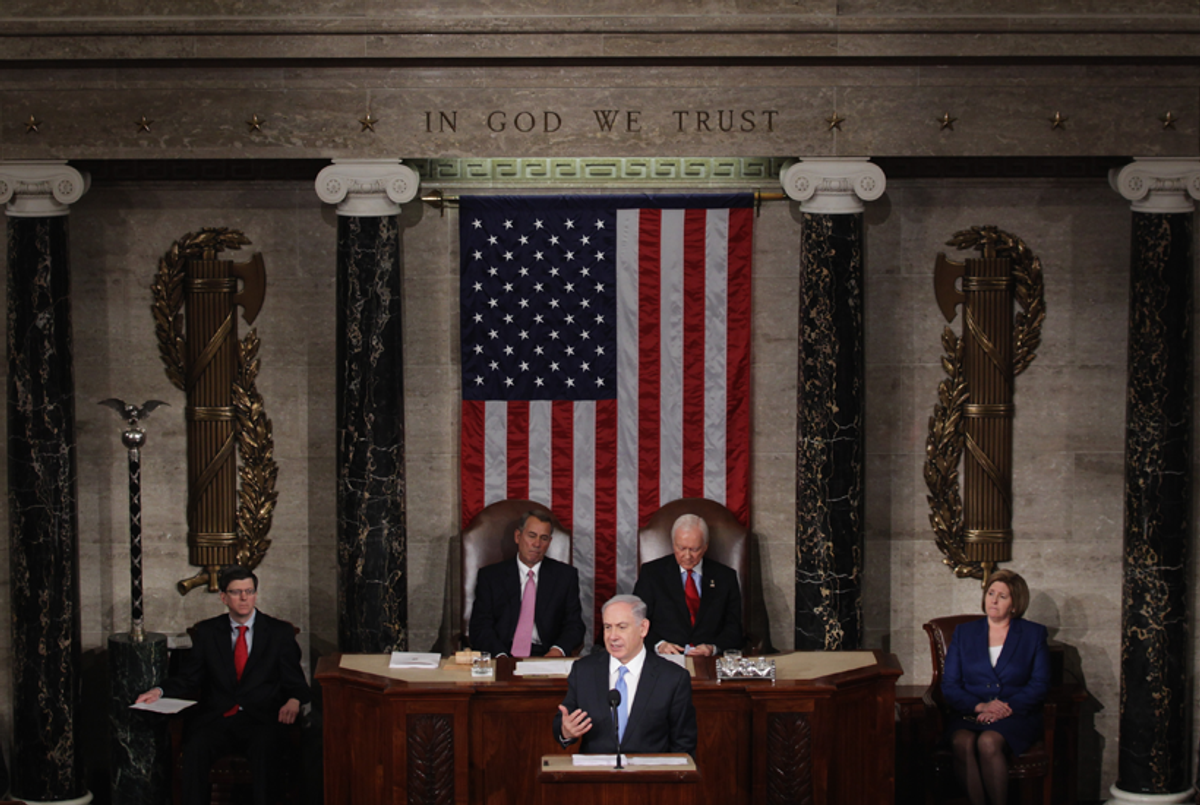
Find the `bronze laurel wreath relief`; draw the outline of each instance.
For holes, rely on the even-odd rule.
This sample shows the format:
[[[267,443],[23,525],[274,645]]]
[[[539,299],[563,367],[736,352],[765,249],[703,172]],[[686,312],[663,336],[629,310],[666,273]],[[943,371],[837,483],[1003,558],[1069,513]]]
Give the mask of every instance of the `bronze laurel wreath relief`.
[[[252,323],[261,307],[265,290],[265,272],[260,253],[244,264],[216,258],[223,252],[251,244],[242,232],[222,228],[206,228],[178,239],[161,259],[152,287],[155,328],[165,372],[172,383],[186,394],[188,489],[187,511],[189,562],[202,570],[176,584],[181,595],[202,584],[216,592],[219,568],[234,563],[253,568],[259,565],[270,546],[269,532],[277,498],[272,426],[257,388],[259,338],[253,328],[239,341],[237,335],[237,313],[239,306],[247,323]]]
[[[944,328],[942,365],[946,375],[938,387],[938,400],[929,421],[924,474],[929,493],[930,521],[944,562],[959,577],[986,580],[1000,562],[1011,561],[1012,529],[1012,458],[1013,382],[1035,359],[1045,312],[1042,265],[1020,238],[988,225],[958,232],[947,244],[961,250],[975,249],[979,255],[956,264],[939,253],[933,276],[937,301],[947,321],[954,321],[957,306],[963,308],[963,333],[960,338],[950,327]],[[963,467],[963,492],[959,482],[959,464]]]

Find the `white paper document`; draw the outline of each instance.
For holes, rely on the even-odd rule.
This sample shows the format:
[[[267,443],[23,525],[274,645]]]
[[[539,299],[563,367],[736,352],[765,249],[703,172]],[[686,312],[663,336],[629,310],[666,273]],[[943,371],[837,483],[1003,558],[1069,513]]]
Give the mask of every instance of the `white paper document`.
[[[440,665],[441,655],[436,653],[392,652],[388,668],[414,668],[437,669]]]
[[[641,766],[688,765],[689,757],[685,755],[665,757],[644,757],[623,755],[623,765],[630,766]],[[616,756],[612,754],[574,754],[573,759],[573,765],[585,767],[606,767],[613,768],[616,764]]]
[[[137,709],[166,714],[171,714],[179,712],[197,703],[195,701],[173,698],[163,697],[151,703],[131,704],[129,709]]]
[[[567,676],[570,672],[574,658],[565,658],[563,659],[546,659],[518,661],[513,672],[515,676],[543,676],[556,675]]]

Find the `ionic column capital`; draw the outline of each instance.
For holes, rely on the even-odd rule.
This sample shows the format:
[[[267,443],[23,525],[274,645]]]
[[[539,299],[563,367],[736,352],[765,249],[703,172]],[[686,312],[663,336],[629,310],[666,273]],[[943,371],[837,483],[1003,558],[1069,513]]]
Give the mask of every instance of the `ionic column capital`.
[[[1168,213],[1190,213],[1196,208],[1193,199],[1200,199],[1200,161],[1174,158],[1135,158],[1134,162],[1121,168],[1111,169],[1109,173],[1109,185],[1123,197],[1131,201],[1132,210],[1138,212],[1163,214]]]
[[[79,200],[87,191],[90,186],[90,176],[68,165],[66,161],[46,160],[14,161],[0,162],[0,203],[6,204],[5,213],[11,217],[53,217],[69,215],[69,205]]]
[[[360,217],[383,217],[399,214],[400,205],[416,198],[420,179],[412,169],[401,164],[400,160],[333,159],[333,164],[321,170],[316,179],[316,192],[323,202],[337,205],[337,215]]]
[[[881,168],[870,162],[868,157],[834,158],[805,158],[788,167],[781,179],[781,184],[789,197],[800,202],[801,211],[824,214],[848,214],[864,212],[864,201],[874,201],[882,195],[886,187],[886,178]]]

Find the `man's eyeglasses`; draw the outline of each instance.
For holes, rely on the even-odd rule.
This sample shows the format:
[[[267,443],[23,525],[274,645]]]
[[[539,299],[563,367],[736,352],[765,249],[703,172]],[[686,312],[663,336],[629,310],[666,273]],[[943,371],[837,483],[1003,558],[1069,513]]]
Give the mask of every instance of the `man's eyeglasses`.
[[[231,597],[242,598],[248,598],[256,595],[256,589],[243,589],[241,590],[226,590],[225,594]]]

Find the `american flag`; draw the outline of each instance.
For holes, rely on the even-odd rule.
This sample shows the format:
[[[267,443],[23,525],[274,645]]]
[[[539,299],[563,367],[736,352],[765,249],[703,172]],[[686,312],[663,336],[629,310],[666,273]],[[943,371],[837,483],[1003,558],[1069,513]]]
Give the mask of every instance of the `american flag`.
[[[752,194],[695,196],[467,196],[460,199],[462,401],[461,457],[462,521],[465,525],[486,505],[509,498],[528,498],[548,506],[573,535],[573,562],[580,572],[584,609],[599,623],[599,606],[613,594],[631,591],[637,574],[637,531],[651,513],[680,497],[705,497],[722,502],[748,523],[750,294],[753,200]]]

